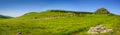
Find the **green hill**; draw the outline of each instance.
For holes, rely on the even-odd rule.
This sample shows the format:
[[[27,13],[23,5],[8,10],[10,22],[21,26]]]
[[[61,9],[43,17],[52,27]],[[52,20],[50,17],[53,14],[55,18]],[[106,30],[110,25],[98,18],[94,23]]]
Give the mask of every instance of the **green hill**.
[[[79,16],[81,14],[92,14],[92,12],[79,12],[71,11],[59,10],[46,10],[48,11],[38,12],[32,12],[25,14],[19,18],[39,18],[52,17],[66,17],[75,16]]]
[[[104,14],[99,14],[92,12],[80,12],[72,11],[56,10],[46,10],[48,11],[38,12],[33,12],[27,13],[22,16],[11,19],[0,20],[0,35],[15,35],[19,32],[20,32],[24,35],[90,35],[88,34],[87,33],[88,29],[91,27],[98,25],[104,25],[108,28],[112,28],[114,30],[113,35],[118,35],[120,32],[120,27],[119,29],[120,25],[120,21],[119,23],[120,19],[120,16],[116,15],[103,13]],[[109,35],[109,33],[104,33],[106,34],[100,34],[103,35]]]
[[[13,17],[7,16],[0,15],[0,19],[6,19],[11,18]]]

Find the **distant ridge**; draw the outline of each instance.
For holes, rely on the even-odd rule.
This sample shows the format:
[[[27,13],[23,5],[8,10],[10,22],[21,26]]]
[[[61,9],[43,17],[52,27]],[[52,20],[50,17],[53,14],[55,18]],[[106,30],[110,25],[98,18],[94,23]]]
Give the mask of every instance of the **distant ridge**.
[[[13,18],[9,16],[0,15],[0,19],[4,19]]]
[[[60,10],[48,10],[40,12],[33,12],[27,13],[22,16],[19,17],[24,18],[35,18],[35,17],[39,18],[52,17],[63,17],[63,16],[67,17],[71,17],[75,16],[73,17],[78,16],[83,16],[84,14],[84,16],[88,14],[105,14],[106,16],[106,14],[110,15],[114,15],[110,13],[107,9],[103,8],[100,8],[94,12],[84,12],[76,11],[72,11]]]
[[[60,10],[48,10],[45,12],[58,12],[69,13],[81,14],[94,14],[91,12],[84,12],[76,11],[72,11]]]

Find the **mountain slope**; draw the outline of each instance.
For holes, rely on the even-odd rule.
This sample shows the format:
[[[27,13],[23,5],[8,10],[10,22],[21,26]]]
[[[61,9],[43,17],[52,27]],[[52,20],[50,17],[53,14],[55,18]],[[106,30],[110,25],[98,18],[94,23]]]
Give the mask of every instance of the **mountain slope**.
[[[0,20],[0,35],[15,35],[19,32],[20,32],[24,35],[30,35],[28,34],[33,35],[90,35],[88,34],[87,33],[88,29],[91,27],[99,25],[104,25],[108,28],[112,28],[114,31],[114,33],[112,34],[116,35],[120,33],[119,30],[120,32],[120,28],[117,27],[120,27],[120,21],[119,23],[120,19],[120,16],[105,14],[95,14],[91,12],[77,12],[71,11],[55,10],[47,10],[49,11],[39,12],[33,12],[25,14],[22,16],[12,19]],[[108,34],[103,34],[106,35],[110,35]]]

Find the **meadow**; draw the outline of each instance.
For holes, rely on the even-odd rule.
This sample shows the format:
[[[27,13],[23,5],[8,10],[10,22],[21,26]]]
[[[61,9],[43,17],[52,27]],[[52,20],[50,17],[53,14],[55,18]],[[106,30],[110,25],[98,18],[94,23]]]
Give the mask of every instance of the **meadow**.
[[[120,32],[120,27],[119,29],[120,25],[120,16],[118,15],[102,14],[97,14],[87,13],[83,14],[80,12],[60,12],[62,11],[58,12],[54,12],[49,10],[48,11],[40,12],[33,12],[27,13],[22,16],[8,19],[1,19],[0,22],[0,35],[15,35],[19,32],[22,32],[23,35],[89,35],[87,32],[89,28],[97,25],[103,25],[107,27],[108,28],[112,28],[114,31],[113,35],[118,35]],[[100,34],[103,35],[111,35],[107,33],[105,34]]]

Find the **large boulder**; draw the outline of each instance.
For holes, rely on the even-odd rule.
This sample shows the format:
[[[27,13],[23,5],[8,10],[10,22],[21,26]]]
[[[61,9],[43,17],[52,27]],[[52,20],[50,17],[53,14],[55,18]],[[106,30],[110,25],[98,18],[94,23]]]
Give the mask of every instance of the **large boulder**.
[[[111,29],[109,29],[102,25],[97,25],[99,26],[91,27],[90,28],[88,31],[89,34],[95,34],[106,33],[113,33],[113,30]]]

